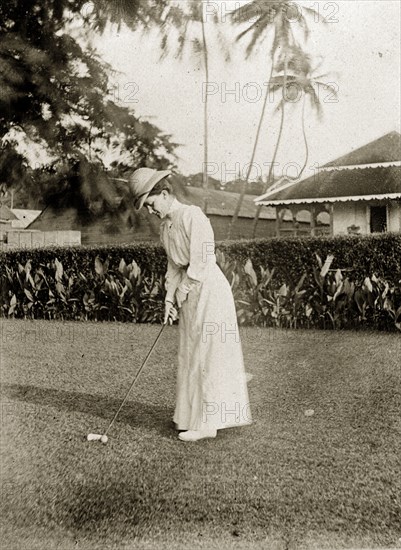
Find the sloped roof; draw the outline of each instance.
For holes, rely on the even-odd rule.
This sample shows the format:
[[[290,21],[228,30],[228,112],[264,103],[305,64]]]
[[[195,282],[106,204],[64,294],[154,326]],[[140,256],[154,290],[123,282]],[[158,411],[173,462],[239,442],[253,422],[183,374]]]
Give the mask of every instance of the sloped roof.
[[[206,191],[201,188],[196,188],[186,187],[186,197],[180,195],[179,200],[185,203],[197,205],[206,211],[206,215],[214,215],[219,216],[232,217],[240,194],[218,190],[208,190]],[[239,218],[244,218],[253,219],[256,212],[255,196],[251,195],[245,195],[239,214]],[[276,220],[276,213],[273,206],[262,209],[258,219],[271,220]],[[309,218],[307,214],[301,212],[298,216],[298,221],[302,222],[309,223]],[[292,221],[292,215],[286,212],[283,217],[283,221]]]
[[[17,209],[11,209],[12,213],[18,218],[11,224],[15,228],[25,228],[33,222],[40,214],[41,210]]]
[[[105,241],[110,242],[115,237],[116,242],[121,240],[121,235],[125,235],[128,242],[134,238],[144,240],[158,238],[160,220],[149,214],[145,208],[138,213],[140,219],[138,227],[132,228],[126,223],[122,222],[117,228],[110,217],[106,215],[93,221],[89,221],[90,217],[89,212],[78,212],[72,208],[57,209],[48,207],[29,225],[29,229],[35,229],[44,231],[53,230],[80,230],[82,234],[82,242],[85,243],[88,239],[100,241],[103,234]],[[238,194],[222,191],[210,190],[206,192],[199,188],[186,187],[178,198],[184,203],[197,205],[203,209],[206,205],[208,215],[214,215],[227,217],[232,216],[238,198]],[[251,220],[254,216],[256,209],[252,196],[245,196],[240,216]],[[272,206],[261,210],[261,219],[276,220],[275,210]],[[284,216],[284,221],[291,221],[292,217],[289,213]],[[309,218],[305,215],[305,219],[301,217],[300,221],[307,222]],[[205,205],[205,196],[209,199]],[[89,219],[86,224],[84,219]]]
[[[324,167],[335,167],[386,162],[401,160],[401,134],[394,131],[383,136],[373,141],[354,150],[349,153],[334,160],[324,165]]]
[[[137,224],[134,228],[128,221],[128,213],[120,220],[109,215],[100,216],[95,219],[91,219],[91,215],[89,211],[85,210],[78,211],[73,208],[65,208],[59,209],[48,207],[31,223],[28,229],[32,229],[44,231],[69,230],[76,230],[81,231],[81,240],[82,244],[108,244],[126,242],[130,242],[134,240],[139,240],[144,241],[157,239],[159,235],[159,220],[155,217],[150,216],[147,211],[140,211],[136,220]]]
[[[232,216],[236,206],[239,194],[225,191],[197,188],[188,186],[180,190],[176,189],[178,199],[185,204],[192,204],[198,206],[205,211],[207,215]],[[65,229],[67,225],[71,229],[81,229],[80,224],[76,215],[76,211],[71,208],[67,209],[54,209],[50,207],[43,211],[29,226],[29,228],[41,228],[51,225],[52,229]],[[246,218],[253,218],[256,211],[256,206],[253,200],[255,196],[245,195],[241,208],[239,217]],[[274,208],[268,208],[261,211],[260,219],[269,219],[273,220],[276,218]],[[157,219],[149,214],[146,209],[142,209],[139,213],[141,218],[150,220],[158,226]],[[81,212],[81,218],[85,218],[85,212]]]
[[[197,188],[193,187],[186,187],[187,196],[179,199],[183,202],[187,202],[198,206],[205,210],[207,215],[233,216],[235,209],[240,194],[226,191]],[[254,218],[255,213],[257,208],[254,202],[254,196],[249,195],[245,195],[240,211],[239,217],[246,218]],[[276,218],[274,208],[269,209],[265,209],[261,211],[260,219],[270,219],[274,220]]]
[[[315,203],[368,200],[381,199],[401,199],[401,166],[398,162],[398,166],[380,166],[350,169],[342,167],[337,169],[323,170],[311,177],[297,183],[292,184],[265,197],[261,196],[255,199],[256,204],[269,205]]]
[[[17,217],[7,205],[1,204],[0,207],[0,220],[4,221],[8,221],[17,220]]]

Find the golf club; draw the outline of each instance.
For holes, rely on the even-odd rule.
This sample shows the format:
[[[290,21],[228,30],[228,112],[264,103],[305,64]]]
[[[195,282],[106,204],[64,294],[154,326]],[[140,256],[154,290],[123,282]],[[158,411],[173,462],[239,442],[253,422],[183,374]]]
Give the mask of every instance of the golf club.
[[[111,428],[125,403],[132,389],[142,370],[146,364],[163,331],[166,324],[163,322],[161,329],[140,368],[136,374],[133,381],[124,398],[120,406],[114,416],[112,420],[104,433],[105,434],[88,434],[87,439],[89,441],[100,441],[105,444],[107,443],[108,439],[107,434]]]

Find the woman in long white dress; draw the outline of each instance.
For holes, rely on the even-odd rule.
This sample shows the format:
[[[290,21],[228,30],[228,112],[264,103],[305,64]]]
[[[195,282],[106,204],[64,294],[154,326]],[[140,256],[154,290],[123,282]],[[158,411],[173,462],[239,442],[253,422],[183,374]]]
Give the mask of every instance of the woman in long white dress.
[[[133,173],[129,182],[136,210],[146,206],[150,212],[163,220],[161,224],[161,241],[168,257],[168,267],[166,276],[165,323],[174,318],[179,310],[179,340],[176,405],[173,419],[178,430],[182,430],[178,437],[184,441],[196,441],[204,438],[215,437],[219,429],[241,426],[252,422],[240,339],[234,301],[229,283],[216,263],[214,251],[214,235],[210,222],[199,207],[182,204],[173,195],[171,186],[166,178],[171,172],[142,168]]]

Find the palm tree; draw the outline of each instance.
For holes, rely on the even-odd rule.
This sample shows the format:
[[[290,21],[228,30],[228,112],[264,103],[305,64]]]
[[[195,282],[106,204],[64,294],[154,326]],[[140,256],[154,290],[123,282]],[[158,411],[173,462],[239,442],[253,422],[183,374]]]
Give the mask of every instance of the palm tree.
[[[315,110],[319,119],[322,117],[322,105],[320,101],[318,87],[323,86],[335,96],[338,96],[335,88],[331,85],[318,80],[327,76],[327,73],[313,78],[313,73],[320,67],[321,63],[313,70],[310,55],[297,45],[292,45],[277,64],[276,71],[282,75],[272,76],[270,83],[270,88],[273,92],[282,88],[283,96],[276,108],[275,111],[281,111],[281,119],[279,131],[267,180],[263,193],[266,193],[272,182],[273,169],[280,144],[284,125],[284,121],[285,107],[287,102],[292,103],[294,98],[291,97],[291,87],[295,87],[297,94],[295,100],[297,100],[299,90],[302,96],[302,113],[301,118],[302,130],[305,147],[305,160],[300,172],[296,177],[297,181],[301,176],[305,169],[308,161],[309,151],[305,128],[305,114],[306,96],[310,97],[311,108]],[[258,206],[255,213],[251,234],[253,239],[255,237],[258,220],[262,206]]]
[[[313,75],[321,67],[322,61],[314,68],[312,64],[311,56],[304,52],[299,46],[295,45],[289,49],[287,59],[278,63],[276,71],[284,73],[283,76],[277,76],[272,78],[272,87],[289,90],[291,86],[294,86],[297,92],[301,92],[302,101],[301,118],[302,131],[305,148],[305,158],[304,163],[296,179],[297,181],[301,177],[307,165],[309,154],[309,150],[305,127],[306,100],[309,96],[311,109],[315,111],[320,121],[323,115],[322,104],[320,100],[319,87],[323,86],[326,90],[330,91],[333,97],[337,97],[337,90],[329,83],[321,81],[329,74],[327,73],[316,76]],[[287,91],[286,91],[276,110],[281,110],[282,114],[282,121],[286,101],[292,101]],[[255,215],[252,230],[252,237],[255,237],[259,215],[262,207],[258,205]],[[273,156],[272,169],[277,152],[280,140],[278,138]],[[268,187],[267,185],[263,193],[267,191]],[[289,69],[291,74],[286,74]]]
[[[203,178],[203,188],[208,190],[208,173],[207,169],[208,163],[208,110],[207,99],[209,95],[205,94],[204,101],[204,155]],[[209,76],[208,53],[206,39],[205,26],[205,22],[202,13],[201,15],[202,42],[202,47],[204,62],[206,86],[209,82]]]
[[[179,59],[183,58],[185,52],[189,50],[190,55],[201,61],[204,71],[206,88],[209,83],[209,54],[206,36],[205,22],[204,15],[208,0],[197,0],[185,4],[183,9],[179,3],[171,4],[169,8],[164,11],[161,47],[161,59],[164,59],[169,52]],[[208,99],[207,94],[202,98],[204,105],[203,113],[204,119],[204,127],[203,182],[202,187],[208,190],[208,174],[207,170],[208,162]],[[169,34],[166,29],[172,25],[179,33],[177,45],[171,47],[169,43]],[[217,15],[212,21],[217,22]]]
[[[305,64],[296,76],[294,81],[298,89],[302,91],[303,96],[302,101],[302,112],[301,117],[302,131],[305,148],[305,160],[297,179],[301,177],[307,165],[309,156],[309,150],[305,127],[306,100],[309,96],[311,110],[315,112],[319,120],[322,120],[323,116],[323,109],[320,97],[319,88],[321,87],[330,92],[333,97],[337,99],[337,89],[330,83],[325,83],[322,79],[328,76],[328,73],[322,74],[315,76],[314,75],[321,65],[321,61],[315,68],[309,63]]]
[[[294,9],[295,3],[284,0],[277,0],[261,3],[257,0],[253,0],[246,5],[235,10],[231,15],[234,24],[242,24],[241,16],[246,12],[247,18],[255,20],[237,36],[237,41],[250,34],[251,38],[246,49],[246,59],[250,56],[259,44],[263,42],[268,36],[272,36],[270,54],[271,64],[269,78],[258,126],[255,137],[251,160],[237,204],[231,221],[229,225],[227,238],[231,237],[232,230],[236,223],[246,190],[250,173],[254,160],[264,117],[268,98],[271,91],[271,85],[276,85],[272,80],[276,62],[283,62],[286,66],[287,52],[296,43],[291,20],[287,15]],[[300,11],[294,25],[303,31],[305,41],[308,37],[308,26],[302,11]],[[273,173],[274,158],[270,166],[266,188],[270,186]],[[284,110],[283,108],[279,134],[277,142],[280,142],[284,120]],[[303,8],[306,13],[316,15],[315,11],[310,8]],[[276,144],[274,159],[277,153],[278,148]]]

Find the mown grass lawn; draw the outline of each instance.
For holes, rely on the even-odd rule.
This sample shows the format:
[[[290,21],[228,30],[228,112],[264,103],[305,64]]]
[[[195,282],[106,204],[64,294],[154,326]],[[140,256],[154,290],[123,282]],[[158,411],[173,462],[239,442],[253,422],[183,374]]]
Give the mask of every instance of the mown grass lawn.
[[[130,384],[134,374],[158,333],[159,326],[144,325],[7,321],[2,321],[2,407],[1,484],[2,549],[6,550],[95,549],[162,549],[219,548],[280,550],[346,548],[392,548],[401,547],[401,336],[380,333],[243,329],[241,333],[247,371],[253,375],[249,389],[254,422],[251,426],[220,431],[217,438],[190,444],[179,441],[171,423],[174,403],[177,327],[167,327],[111,433],[108,445],[84,441],[89,432],[103,433]]]

